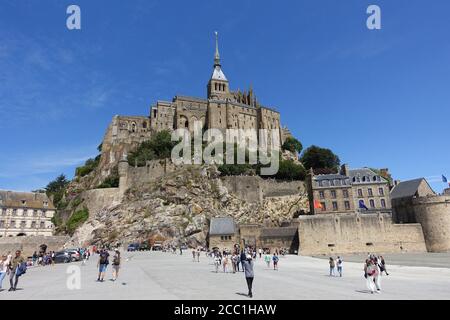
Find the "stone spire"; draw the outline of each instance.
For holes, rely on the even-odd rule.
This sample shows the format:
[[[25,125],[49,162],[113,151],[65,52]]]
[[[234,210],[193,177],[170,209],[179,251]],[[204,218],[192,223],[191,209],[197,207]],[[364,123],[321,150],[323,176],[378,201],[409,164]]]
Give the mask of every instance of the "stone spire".
[[[221,66],[220,61],[220,57],[218,43],[218,33],[219,32],[215,31],[216,45],[216,47],[214,61],[214,67],[219,66],[219,67]]]

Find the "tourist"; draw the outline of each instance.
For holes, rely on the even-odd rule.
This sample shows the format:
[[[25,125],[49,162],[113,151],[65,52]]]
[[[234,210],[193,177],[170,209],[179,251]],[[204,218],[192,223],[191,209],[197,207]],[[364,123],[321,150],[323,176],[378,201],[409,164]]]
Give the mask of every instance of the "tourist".
[[[261,260],[262,256],[262,250],[260,247],[258,251],[259,253],[259,257]]]
[[[23,264],[27,262],[26,261],[21,254],[21,250],[17,250],[15,254],[15,256],[9,263],[9,273],[10,287],[9,291],[16,291],[19,277],[25,272],[22,268],[23,268]]]
[[[215,272],[218,273],[219,266],[221,265],[221,261],[219,255],[219,253],[216,253],[216,255],[214,257]]]
[[[343,260],[340,256],[339,256],[337,258],[337,270],[339,274],[340,277],[342,277]]]
[[[240,268],[239,268],[241,261],[240,255],[238,251],[236,254],[236,266],[237,272],[240,272]]]
[[[237,260],[238,258],[237,254],[234,252],[231,258],[232,267],[233,271],[233,273],[236,273]]]
[[[224,273],[227,273],[228,272],[228,268],[227,270],[229,260],[227,255],[224,255],[223,260],[223,269]]]
[[[381,272],[380,265],[379,261],[377,257],[375,257],[374,256],[373,263],[375,270],[374,277],[374,281],[377,291],[377,293],[381,293]]]
[[[266,263],[268,268],[270,268],[271,257],[268,251],[267,251],[265,255],[265,258],[264,259]]]
[[[274,269],[274,270],[278,270],[278,263],[279,259],[277,254],[275,252],[272,258]]]
[[[2,287],[3,280],[5,277],[8,271],[8,267],[10,262],[10,257],[9,259],[7,255],[3,255],[0,259],[0,289],[1,291]]]
[[[380,267],[381,275],[384,271],[386,274],[387,275],[389,275],[386,268],[386,264],[383,256],[378,257],[381,259],[379,259],[380,261]]]
[[[197,250],[197,254],[196,252],[197,256],[197,262],[201,262],[199,261],[200,259],[201,252],[199,247]]]
[[[106,270],[109,263],[108,257],[109,259],[109,253],[105,250],[107,249],[102,249],[100,252],[98,261],[97,266],[99,268],[99,272],[97,281],[99,282],[103,282]]]
[[[329,259],[330,276],[335,276],[335,261],[331,256]]]
[[[251,299],[253,295],[252,292],[252,286],[254,278],[253,262],[252,257],[250,254],[246,256],[244,260],[242,260],[242,264],[248,288],[248,295]]]
[[[374,278],[376,271],[376,269],[373,263],[373,260],[369,259],[367,259],[365,264],[364,267],[364,275],[366,279],[366,283],[367,287],[372,294],[375,292],[375,287]]]
[[[193,262],[197,261],[196,260],[196,252],[194,248],[192,251]]]
[[[120,251],[117,248],[113,257],[112,270],[112,281],[116,281],[118,277],[120,267],[121,263]]]
[[[36,252],[35,250],[32,256],[33,267],[34,266],[36,266],[38,258],[37,250]]]

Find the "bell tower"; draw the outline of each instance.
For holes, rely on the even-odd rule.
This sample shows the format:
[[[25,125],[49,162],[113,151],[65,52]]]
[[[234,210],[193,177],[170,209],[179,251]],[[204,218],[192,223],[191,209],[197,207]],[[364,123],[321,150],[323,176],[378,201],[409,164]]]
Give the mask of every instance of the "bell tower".
[[[208,83],[207,89],[207,93],[208,99],[221,100],[225,100],[229,93],[229,85],[228,81],[221,68],[220,57],[218,45],[218,32],[215,32],[216,47],[214,59],[214,66],[212,75]]]

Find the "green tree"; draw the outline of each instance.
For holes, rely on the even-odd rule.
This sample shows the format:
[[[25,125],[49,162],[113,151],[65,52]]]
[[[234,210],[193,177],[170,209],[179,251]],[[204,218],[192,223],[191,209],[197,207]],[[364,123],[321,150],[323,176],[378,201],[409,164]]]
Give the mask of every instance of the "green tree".
[[[329,169],[330,171],[335,173],[338,172],[340,161],[339,157],[333,153],[330,149],[323,148],[313,145],[306,149],[303,153],[300,160],[308,171],[310,168],[317,169]]]
[[[66,188],[69,183],[69,182],[64,174],[61,174],[54,180],[49,183],[45,188],[46,193],[49,198],[53,198],[53,203],[55,207],[59,209],[63,207],[64,203],[63,199],[65,194]]]
[[[305,180],[306,174],[306,172],[303,166],[294,162],[290,160],[281,160],[279,165],[279,169],[275,176],[276,179],[283,180],[301,180],[301,181]]]
[[[146,162],[150,160],[170,158],[172,149],[179,142],[171,142],[171,136],[170,131],[164,130],[155,134],[151,139],[140,144],[136,150],[128,155],[128,161],[130,165],[145,166]]]
[[[300,141],[293,137],[288,137],[283,144],[282,147],[283,150],[288,150],[292,152],[302,153],[301,152],[303,148],[303,147]]]

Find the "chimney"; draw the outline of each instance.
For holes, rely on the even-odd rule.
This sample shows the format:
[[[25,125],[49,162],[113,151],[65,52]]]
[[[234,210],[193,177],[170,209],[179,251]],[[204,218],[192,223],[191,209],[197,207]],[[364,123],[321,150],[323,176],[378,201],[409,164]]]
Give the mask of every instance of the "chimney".
[[[350,172],[349,166],[348,164],[344,164],[341,166],[341,170],[340,174],[345,176],[349,176],[349,170]]]

